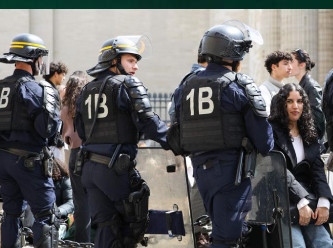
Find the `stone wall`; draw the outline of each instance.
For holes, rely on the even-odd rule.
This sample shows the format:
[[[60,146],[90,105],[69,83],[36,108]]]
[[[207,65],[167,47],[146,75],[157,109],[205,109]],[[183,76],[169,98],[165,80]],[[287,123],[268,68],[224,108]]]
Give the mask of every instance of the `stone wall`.
[[[1,9],[0,36],[0,53],[7,52],[12,38],[17,34],[23,32],[31,32],[43,38],[51,53],[51,60],[61,60],[69,66],[69,74],[76,70],[86,70],[96,64],[99,49],[104,41],[118,35],[127,35],[146,34],[151,40],[153,47],[153,57],[140,61],[137,75],[145,84],[151,92],[172,92],[196,60],[197,49],[201,38],[206,30],[215,25],[230,19],[238,19],[261,32],[265,43],[261,47],[255,44],[243,62],[242,71],[252,76],[258,85],[265,80],[268,74],[264,66],[264,59],[267,54],[277,49],[288,50],[300,47],[308,51],[312,59],[316,62],[316,66],[312,72],[313,77],[322,84],[326,74],[333,65],[333,10],[323,10],[309,9],[305,10],[271,9],[220,9],[148,9],[104,9],[39,9],[35,10],[23,9]],[[1,78],[12,72],[13,65],[0,64],[0,74]]]

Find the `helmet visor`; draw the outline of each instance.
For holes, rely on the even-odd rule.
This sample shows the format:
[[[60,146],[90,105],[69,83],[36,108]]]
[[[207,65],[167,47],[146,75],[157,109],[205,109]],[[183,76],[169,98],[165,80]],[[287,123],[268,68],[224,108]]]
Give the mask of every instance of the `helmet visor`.
[[[230,20],[223,23],[224,24],[236,27],[242,31],[244,35],[246,40],[250,40],[257,43],[257,44],[262,45],[264,42],[262,37],[259,31],[254,29],[243,23],[237,20]]]
[[[116,38],[124,38],[129,40],[133,42],[137,48],[138,50],[138,54],[144,59],[146,59],[152,56],[152,45],[150,39],[145,35],[130,35],[128,36],[119,36]]]

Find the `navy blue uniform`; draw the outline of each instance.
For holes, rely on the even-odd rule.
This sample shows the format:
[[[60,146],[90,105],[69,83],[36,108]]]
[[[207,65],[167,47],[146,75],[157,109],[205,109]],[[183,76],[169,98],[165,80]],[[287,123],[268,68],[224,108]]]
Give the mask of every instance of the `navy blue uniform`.
[[[12,248],[18,239],[19,217],[24,209],[24,200],[27,200],[34,214],[39,214],[52,209],[55,199],[54,187],[52,178],[45,176],[44,169],[40,155],[43,147],[47,145],[49,139],[55,135],[60,120],[59,115],[49,113],[45,107],[43,87],[37,83],[32,75],[25,71],[16,69],[13,75],[1,81],[0,85],[1,95],[1,101],[0,114],[5,114],[6,107],[13,101],[16,109],[22,112],[20,115],[25,116],[26,123],[30,127],[17,127],[12,130],[4,130],[9,128],[9,123],[7,128],[2,127],[0,134],[0,158],[2,162],[0,168],[0,175],[1,193],[3,200],[3,207],[5,215],[1,230],[1,240],[3,248]],[[49,221],[50,215],[44,215],[37,217],[32,227],[35,240],[39,240],[42,233],[43,225]],[[7,80],[25,78],[24,82],[18,85],[16,92],[11,100],[5,97],[9,95],[6,87],[2,87]],[[30,157],[38,158],[30,165],[25,164],[26,159]],[[17,111],[11,115],[19,114]]]
[[[135,135],[139,138],[139,133],[144,133],[146,138],[151,139],[160,143],[162,147],[168,149],[166,138],[167,126],[154,114],[149,118],[140,119],[133,109],[130,97],[126,90],[124,83],[120,83],[115,93],[106,94],[106,100],[103,100],[100,109],[104,113],[110,113],[102,118],[111,118],[112,122],[116,123],[117,128],[111,127],[111,121],[103,125],[98,123],[104,120],[98,119],[92,136],[97,135],[98,131],[97,125],[105,130],[104,135],[92,142],[88,142],[82,148],[86,153],[87,160],[85,162],[82,169],[82,184],[86,188],[92,217],[92,224],[98,225],[95,238],[95,247],[99,248],[110,247],[115,240],[122,240],[128,233],[129,223],[126,223],[122,207],[122,201],[126,200],[131,192],[129,177],[128,173],[117,175],[113,169],[109,169],[106,163],[100,163],[89,159],[90,154],[97,154],[111,158],[118,144],[119,143],[102,143],[96,144],[102,139],[106,139],[107,135],[112,128],[122,132],[116,134],[119,140],[130,140],[130,142],[123,142],[119,153],[129,155],[131,161],[134,160],[137,154],[137,141],[126,137]],[[90,130],[85,130],[85,124],[84,120],[89,114],[89,105],[82,102],[88,102],[84,98],[84,92],[89,85],[99,81],[100,83],[108,76],[116,76],[112,72],[106,71],[99,74],[97,78],[86,85],[77,101],[75,124],[78,133],[83,142],[87,141],[88,137],[87,132]],[[121,224],[116,224],[115,217],[119,215],[122,216]],[[112,88],[113,82],[107,82],[106,88]],[[126,130],[121,128],[132,125],[133,130]]]
[[[207,212],[211,218],[213,227],[211,236],[213,240],[212,247],[219,248],[230,247],[229,242],[234,242],[241,237],[242,226],[247,213],[251,208],[251,183],[249,178],[244,178],[238,186],[235,185],[235,181],[238,161],[241,147],[220,149],[195,151],[191,153],[191,158],[194,169],[194,175]],[[249,100],[243,87],[236,82],[230,82],[227,87],[220,91],[220,111],[226,113],[231,113],[242,116],[244,123],[244,133],[250,140],[260,154],[266,155],[273,147],[273,140],[272,129],[265,117],[261,117],[257,115],[254,109],[250,107]],[[183,95],[186,84],[191,84],[190,81],[180,85],[176,90],[174,94],[176,121],[180,123],[190,114],[195,116],[197,106],[196,104],[197,100],[195,98],[190,111],[186,112],[185,106],[185,100],[191,100],[191,97],[196,95],[192,89],[188,95]],[[201,80],[206,77],[212,77],[216,75],[215,79],[230,72],[227,68],[210,62],[208,66],[205,70],[196,73],[198,79]],[[203,133],[212,128],[208,125],[215,120],[208,120],[206,129],[203,125],[197,127],[200,133],[200,127]],[[207,94],[201,97],[206,106],[210,106],[212,102],[208,98]],[[235,128],[229,127],[230,133]],[[208,110],[201,109],[202,113]],[[212,92],[212,97],[216,93]],[[196,118],[200,121],[200,116]]]

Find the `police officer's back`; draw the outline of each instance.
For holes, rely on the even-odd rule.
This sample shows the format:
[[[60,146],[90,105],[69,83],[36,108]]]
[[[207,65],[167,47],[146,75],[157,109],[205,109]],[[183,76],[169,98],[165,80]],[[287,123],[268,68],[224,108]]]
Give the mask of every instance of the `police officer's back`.
[[[106,41],[103,43],[98,60],[98,64],[86,72],[95,78],[84,87],[77,101],[75,124],[79,135],[83,142],[81,152],[84,163],[82,169],[82,182],[87,191],[89,203],[91,208],[92,222],[97,228],[95,240],[95,247],[136,247],[136,243],[141,241],[144,231],[147,226],[147,219],[149,188],[135,168],[135,159],[137,152],[137,145],[140,133],[144,133],[146,138],[155,140],[161,144],[163,148],[168,148],[166,141],[166,135],[167,127],[152,110],[145,88],[138,78],[133,76],[138,68],[137,63],[141,58],[140,47],[128,37],[121,36]],[[137,199],[134,203],[132,198],[134,194]],[[134,208],[141,210],[134,213]]]
[[[177,88],[174,94],[176,114],[176,120],[179,124],[179,132],[169,132],[175,134],[180,133],[179,144],[168,135],[169,144],[177,144],[171,148],[177,153],[190,154],[194,170],[194,176],[208,213],[212,221],[212,247],[217,248],[233,247],[239,242],[246,213],[251,209],[251,180],[237,171],[242,172],[245,154],[255,154],[259,152],[265,155],[273,148],[273,141],[272,130],[266,119],[265,105],[259,91],[251,78],[244,74],[238,73],[240,62],[252,46],[252,42],[256,37],[246,36],[252,31],[249,27],[237,21],[231,21],[220,25],[214,26],[205,33],[202,39],[202,55],[206,56],[209,62],[205,70],[196,72],[186,78],[182,84]]]
[[[35,80],[34,76],[42,73],[46,65],[42,60],[48,53],[43,40],[34,34],[22,33],[13,38],[9,51],[0,57],[0,62],[15,64],[14,74],[0,81],[1,104],[0,109],[0,158],[2,162],[0,168],[0,175],[1,193],[4,201],[3,208],[5,212],[5,217],[1,229],[2,235],[1,244],[3,248],[14,246],[18,239],[19,218],[25,206],[24,199],[28,202],[35,217],[35,221],[32,227],[35,247],[55,247],[57,243],[57,228],[54,222],[54,207],[55,198],[54,187],[50,172],[52,168],[51,156],[47,147],[54,136],[60,123],[59,112],[59,104],[53,91],[48,86],[40,84]]]

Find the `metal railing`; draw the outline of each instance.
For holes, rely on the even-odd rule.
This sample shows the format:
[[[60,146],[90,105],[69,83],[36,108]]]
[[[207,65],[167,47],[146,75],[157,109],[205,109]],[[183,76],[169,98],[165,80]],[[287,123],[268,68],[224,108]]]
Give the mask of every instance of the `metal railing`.
[[[170,117],[168,111],[171,103],[171,99],[172,93],[148,93],[148,97],[149,97],[153,112],[159,116],[161,120],[165,122],[168,125],[170,125]],[[156,142],[151,140],[147,140],[146,141],[144,137],[141,137],[141,142],[140,140],[139,146],[156,147],[160,147],[160,145]]]
[[[148,93],[148,96],[150,100],[153,110],[158,116],[159,114],[160,119],[168,124],[170,123],[170,119],[168,111],[171,103],[171,99],[172,93]]]

